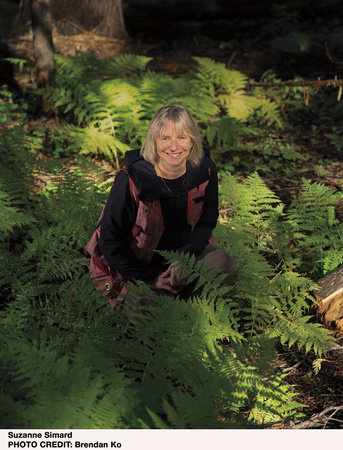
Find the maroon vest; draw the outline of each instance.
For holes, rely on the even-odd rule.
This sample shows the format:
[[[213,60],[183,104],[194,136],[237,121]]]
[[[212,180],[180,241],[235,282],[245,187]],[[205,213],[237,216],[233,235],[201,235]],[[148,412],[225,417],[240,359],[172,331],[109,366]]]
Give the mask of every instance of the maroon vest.
[[[149,201],[139,201],[138,190],[129,176],[130,194],[138,206],[138,209],[135,223],[129,237],[130,247],[138,259],[149,263],[160,241],[162,235],[165,228],[161,205],[159,200]],[[85,247],[91,256],[90,269],[90,275],[93,281],[96,282],[96,289],[103,291],[102,295],[106,297],[110,295],[117,298],[108,300],[112,307],[116,306],[116,301],[121,301],[120,295],[127,292],[127,283],[122,277],[119,272],[112,273],[106,259],[102,253],[98,244],[100,236],[101,220],[104,208],[98,221],[96,229]],[[208,180],[188,192],[187,215],[187,221],[193,231],[201,215],[203,207],[204,199],[195,203],[194,199],[205,197],[205,191],[209,181]],[[214,243],[212,235],[209,242]]]

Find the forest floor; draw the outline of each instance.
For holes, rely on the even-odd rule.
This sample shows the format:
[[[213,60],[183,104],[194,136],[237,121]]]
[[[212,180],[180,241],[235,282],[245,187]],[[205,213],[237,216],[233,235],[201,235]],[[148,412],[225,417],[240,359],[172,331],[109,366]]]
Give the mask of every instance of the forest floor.
[[[297,102],[290,105],[286,119],[287,127],[255,141],[256,151],[246,153],[245,160],[236,161],[234,168],[235,174],[244,177],[254,170],[258,171],[268,185],[287,206],[298,195],[303,176],[342,191],[343,179],[343,138],[340,128],[340,112],[343,107],[339,102],[337,88],[327,87],[312,93],[309,101],[300,93]],[[133,53],[151,56],[150,69],[174,75],[186,72],[195,67],[191,56],[208,57],[226,64],[228,68],[239,70],[257,81],[268,70],[273,70],[277,78],[285,80],[298,76],[310,79],[322,77],[331,79],[338,75],[340,66],[332,61],[323,46],[319,55],[280,53],[252,45],[246,46],[242,43],[235,48],[233,41],[196,35],[189,39],[175,40],[172,46],[164,36],[158,37],[158,29],[148,37],[146,33],[137,34],[127,43],[112,39],[96,38],[89,33],[66,38],[55,33],[55,47],[65,54],[91,49],[100,57],[122,53]],[[343,428],[343,360],[342,355],[343,337],[341,332],[333,330],[337,339],[337,346],[321,362],[321,367],[318,371],[313,366],[314,355],[301,353],[294,350],[280,351],[275,361],[275,365],[280,372],[284,374],[288,383],[294,385],[294,392],[298,393],[297,400],[306,405],[304,412],[310,420],[301,424],[279,424],[278,428]],[[280,150],[280,142],[284,148],[293,148],[301,157],[289,157],[287,167],[281,167],[277,154]],[[32,129],[47,126],[58,126],[54,118],[41,116],[30,119],[29,125]],[[32,57],[30,53],[30,36],[18,42],[23,53],[18,55]],[[336,215],[339,220],[343,220],[343,200],[337,204]],[[260,145],[268,141],[270,146],[270,151],[267,161],[265,152],[259,150]],[[234,154],[220,156],[222,164],[228,163]],[[29,88],[31,81],[18,77],[18,82]],[[115,172],[110,165],[103,161],[99,162],[105,170]],[[252,30],[248,30],[247,34],[252,39]],[[131,23],[133,35],[135,30]],[[185,23],[181,28],[185,31]]]

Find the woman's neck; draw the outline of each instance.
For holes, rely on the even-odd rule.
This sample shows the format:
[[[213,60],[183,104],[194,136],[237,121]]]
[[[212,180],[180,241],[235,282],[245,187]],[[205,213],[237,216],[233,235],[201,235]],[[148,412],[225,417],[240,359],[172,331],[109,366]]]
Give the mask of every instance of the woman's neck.
[[[186,170],[186,166],[182,167],[178,167],[173,170],[171,169],[166,170],[157,163],[154,167],[157,175],[163,178],[168,179],[175,179],[185,174]]]

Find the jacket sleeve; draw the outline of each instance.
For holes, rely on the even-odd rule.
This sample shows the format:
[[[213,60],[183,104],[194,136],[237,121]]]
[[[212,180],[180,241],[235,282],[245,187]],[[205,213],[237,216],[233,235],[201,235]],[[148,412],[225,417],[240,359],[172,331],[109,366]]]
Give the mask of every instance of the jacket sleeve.
[[[218,177],[216,167],[212,160],[210,166],[211,172],[208,185],[207,185],[202,213],[197,224],[185,243],[178,251],[180,252],[193,254],[198,257],[203,251],[205,247],[209,242],[213,230],[216,226],[219,213],[218,210]]]
[[[137,206],[130,193],[129,180],[128,176],[124,171],[120,171],[116,177],[108,198],[101,222],[99,246],[109,265],[113,271],[117,271],[122,275],[125,280],[131,281],[135,279],[145,281],[151,283],[157,276],[145,261],[138,260],[129,245],[129,240],[133,226],[135,222],[137,213]]]

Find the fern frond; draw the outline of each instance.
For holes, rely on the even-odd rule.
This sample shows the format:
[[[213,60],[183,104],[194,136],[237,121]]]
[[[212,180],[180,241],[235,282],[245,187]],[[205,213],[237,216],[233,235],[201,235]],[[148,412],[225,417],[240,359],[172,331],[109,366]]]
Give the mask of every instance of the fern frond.
[[[255,403],[253,406],[249,415],[249,420],[262,425],[280,423],[278,422],[294,420],[295,418],[299,418],[304,415],[298,413],[297,409],[307,406],[292,399],[298,395],[287,391],[289,391],[291,387],[283,382],[283,376],[279,376],[265,384],[265,383],[258,386],[258,392]]]
[[[200,57],[193,57],[198,64],[198,68],[199,78],[208,83],[208,84],[213,83],[216,88],[221,88],[225,90],[228,95],[233,94],[240,90],[244,90],[246,86],[247,82],[247,77],[242,73],[238,71],[232,70],[227,70],[223,63],[216,62],[208,58]]]
[[[7,193],[2,190],[3,187],[0,183],[0,234],[3,238],[9,235],[13,231],[14,227],[22,227],[31,224],[35,221],[29,213],[21,212],[15,205],[11,204],[11,197]]]
[[[65,137],[70,141],[70,147],[72,150],[81,154],[95,154],[103,153],[111,161],[116,161],[118,167],[119,163],[119,155],[123,155],[130,147],[115,136],[103,132],[98,128],[91,125],[84,128],[79,128],[70,125],[64,128]]]
[[[145,71],[149,62],[153,59],[147,56],[132,54],[122,54],[115,58],[104,59],[104,66],[108,67],[108,71],[112,76],[132,76],[140,73]]]
[[[342,196],[341,193],[333,191],[330,187],[317,183],[313,183],[309,180],[304,180],[302,193],[293,203],[288,211],[286,216],[291,226],[294,241],[296,245],[296,251],[301,252],[305,252],[311,258],[312,270],[317,270],[322,268],[325,263],[326,254],[334,249],[338,250],[342,248],[342,235],[334,213],[334,207]]]
[[[254,105],[256,109],[260,109],[263,118],[263,122],[270,126],[275,123],[279,128],[284,128],[284,123],[281,116],[280,111],[278,104],[270,99],[264,98],[259,98],[257,103]]]
[[[251,107],[251,102],[249,98],[245,96],[243,91],[238,91],[233,94],[229,95],[219,95],[218,98],[219,103],[226,111],[229,117],[231,117],[240,121],[243,121],[247,119],[251,113],[252,108]]]
[[[312,350],[319,356],[328,351],[332,346],[333,342],[330,330],[324,328],[322,324],[314,323],[308,323],[312,316],[303,316],[291,321],[284,317],[279,317],[278,321],[275,322],[275,326],[268,331],[268,335],[271,337],[279,337],[282,344],[286,344],[290,347],[296,343],[299,350],[304,348],[306,353]]]

